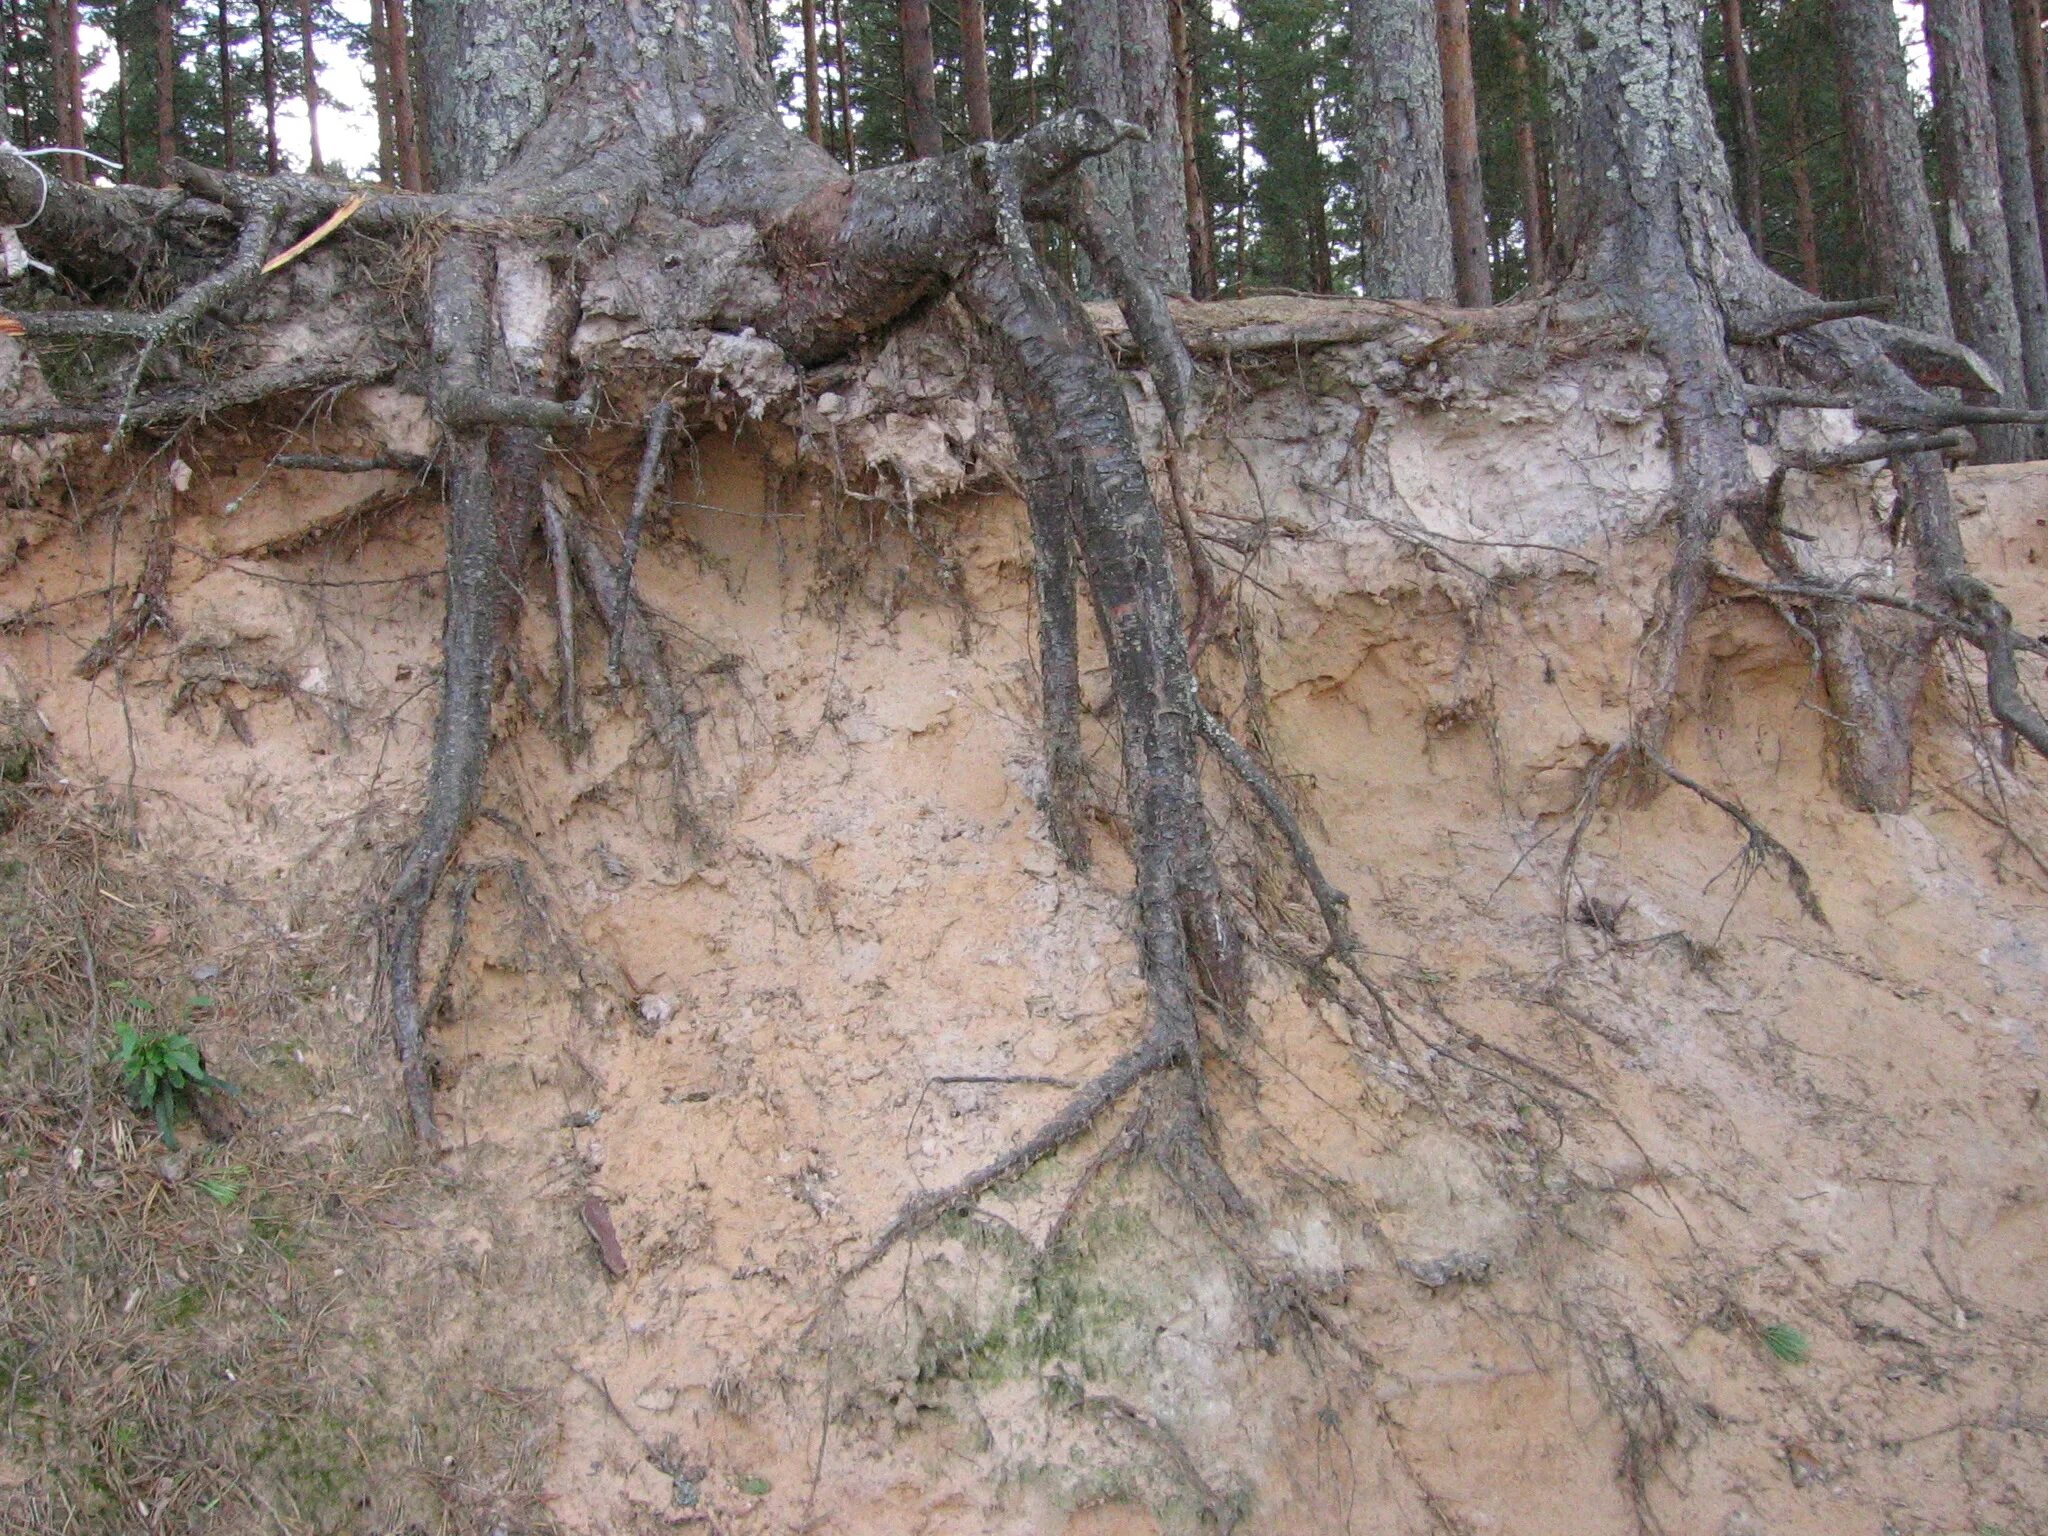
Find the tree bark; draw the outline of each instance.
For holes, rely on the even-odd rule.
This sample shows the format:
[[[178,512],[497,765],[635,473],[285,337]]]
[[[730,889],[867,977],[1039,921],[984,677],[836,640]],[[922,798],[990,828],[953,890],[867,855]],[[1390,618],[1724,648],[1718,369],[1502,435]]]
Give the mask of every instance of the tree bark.
[[[267,173],[275,175],[283,168],[278,138],[278,112],[279,100],[274,12],[274,0],[256,0],[261,52],[261,76],[265,107],[265,160]]]
[[[1199,94],[1187,19],[1186,0],[1166,0],[1173,55],[1176,110],[1186,208],[1190,290],[1196,299],[1213,299],[1217,291],[1216,260],[1210,201],[1200,173],[1196,108]]]
[[[805,100],[805,131],[812,141],[822,147],[825,143],[821,103],[817,5],[816,0],[802,0],[801,13],[803,36],[803,77]]]
[[[1521,185],[1524,254],[1527,284],[1538,290],[1548,284],[1548,249],[1550,237],[1542,193],[1543,172],[1538,149],[1528,53],[1521,0],[1506,0],[1508,53],[1515,98],[1517,160]]]
[[[46,7],[46,37],[55,120],[56,145],[68,148],[83,148],[82,68],[79,53],[77,0],[48,0]],[[77,155],[60,155],[53,158],[58,173],[80,182],[87,178],[86,162]]]
[[[970,141],[978,143],[991,141],[995,137],[989,79],[984,0],[960,0],[959,11],[962,52],[962,91]]]
[[[1742,0],[1721,0],[1724,50],[1730,93],[1734,108],[1737,155],[1741,189],[1741,217],[1753,250],[1761,256],[1764,250],[1764,229],[1761,151],[1755,100],[1750,79]]]
[[[929,0],[899,0],[898,8],[901,43],[906,138],[912,158],[935,158],[943,152],[943,136],[936,103],[936,82]]]
[[[2015,31],[2022,83],[2022,98],[2037,216],[2048,221],[2048,56],[2045,57],[2040,0],[2013,0],[2012,24]],[[2044,242],[2048,242],[2048,227],[2043,227]]]
[[[858,168],[853,116],[850,104],[850,87],[842,0],[832,0],[832,22],[834,42],[835,72],[839,127],[844,167],[850,172]]]
[[[2048,270],[2044,270],[2042,234],[2036,201],[2025,109],[2025,86],[2020,67],[2009,0],[1983,0],[1980,12],[1984,28],[1987,70],[1997,139],[1996,152],[2019,331],[2026,403],[2038,409],[2048,405]],[[2048,455],[2048,432],[2038,428],[2024,433],[2028,457]]]
[[[302,62],[304,99],[307,115],[309,142],[309,171],[315,177],[325,176],[326,172],[319,131],[319,102],[318,67],[313,0],[299,0],[298,9]]]
[[[1486,307],[1492,302],[1488,231],[1481,168],[1476,96],[1467,0],[1436,0],[1436,17],[1444,96],[1444,146],[1446,193],[1452,233],[1452,249],[1457,300],[1464,307]]]
[[[1829,0],[1846,134],[1865,250],[1881,288],[1895,300],[1894,314],[1902,323],[1938,335],[1953,335],[1950,305],[1897,22],[1889,0]]]
[[[132,71],[126,18],[117,14],[113,34],[116,52],[117,75],[116,80],[117,154],[124,169],[123,179],[128,179],[134,168],[133,124],[131,113],[131,83]]]
[[[1935,127],[1948,203],[1948,272],[1956,335],[1988,361],[2003,385],[2000,403],[2016,405],[2024,402],[2026,385],[2000,175],[1996,121],[1992,105],[1981,14],[1976,0],[1927,0],[1927,35],[1934,62]],[[1987,460],[2007,463],[2025,457],[2027,433],[2019,427],[1986,427],[1978,437]]]
[[[405,0],[381,0],[385,8],[386,74],[390,92],[396,168],[401,186],[407,191],[423,191],[426,186],[415,106],[411,41]]]
[[[368,28],[372,95],[377,122],[378,151],[377,170],[379,182],[395,186],[398,182],[387,49],[385,11],[382,0],[371,0]]]
[[[1148,139],[1123,145],[1084,172],[1093,194],[1116,226],[1131,233],[1148,274],[1169,293],[1186,294],[1190,288],[1187,205],[1168,0],[1076,0],[1069,42],[1070,91],[1073,102],[1142,128]]]
[[[237,168],[236,128],[238,117],[234,86],[234,65],[231,23],[228,0],[218,0],[216,33],[220,121],[223,136],[222,167],[231,172]]]
[[[156,0],[154,11],[155,59],[155,138],[158,178],[165,185],[170,185],[170,167],[178,152],[176,100],[176,84],[179,67],[176,0]]]
[[[1446,299],[1456,292],[1452,230],[1445,167],[1444,90],[1433,0],[1352,0],[1351,60],[1354,73],[1354,150],[1360,174],[1361,286],[1365,297],[1394,299]]]
[[[1823,283],[1819,251],[1815,205],[1807,159],[1808,139],[1801,93],[1789,92],[1790,137],[1788,171],[1794,195],[1795,234],[1803,286],[1816,295],[1821,295]]]

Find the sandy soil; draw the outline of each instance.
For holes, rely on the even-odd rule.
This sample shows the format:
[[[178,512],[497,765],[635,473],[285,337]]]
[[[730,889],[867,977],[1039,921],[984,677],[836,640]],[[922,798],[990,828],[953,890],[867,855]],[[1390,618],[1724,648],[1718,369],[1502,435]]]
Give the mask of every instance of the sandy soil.
[[[1329,1325],[1272,1307],[1155,1169],[1113,1167],[1070,1208],[1068,1194],[1117,1126],[834,1290],[900,1201],[1011,1146],[1141,1028],[1111,736],[1091,722],[1100,805],[1091,873],[1064,870],[1041,824],[1025,519],[1008,496],[842,501],[768,428],[701,439],[642,561],[698,710],[697,835],[682,835],[637,700],[606,689],[597,631],[582,631],[589,737],[572,756],[552,732],[554,626],[536,570],[480,824],[455,884],[475,890],[438,1046],[450,1177],[473,1198],[406,1242],[449,1261],[404,1303],[422,1336],[516,1338],[503,1369],[547,1394],[549,1509],[569,1532],[1141,1533],[1236,1523],[1243,1532],[2038,1532],[2047,1503],[2048,1131],[2040,1032],[2048,1023],[2048,832],[2038,763],[2011,769],[1957,687],[1930,693],[1914,811],[1855,815],[1827,783],[1823,702],[1802,641],[1765,605],[1729,598],[1702,618],[1677,759],[1760,818],[1811,869],[1827,923],[1812,921],[1724,815],[1680,789],[1592,814],[1566,877],[1584,770],[1624,729],[1635,644],[1659,567],[1662,469],[1652,385],[1626,360],[1461,379],[1363,405],[1328,379],[1261,379],[1201,441],[1193,473],[1204,526],[1240,543],[1242,627],[1211,663],[1217,694],[1287,773],[1415,1034],[1395,1053],[1328,1005],[1290,964],[1314,918],[1222,785],[1215,797],[1235,880],[1261,935],[1252,1021],[1210,1063],[1222,1143],[1275,1252],[1314,1288]],[[174,519],[173,631],[90,683],[72,668],[105,625],[108,572],[132,573],[141,524],[18,507],[0,601],[3,680],[40,707],[69,771],[135,787],[147,836],[293,927],[339,921],[374,892],[418,802],[440,620],[434,511],[403,482],[260,473],[256,449],[230,440],[150,472]],[[2048,623],[2048,465],[1967,472],[1972,552],[2020,614]],[[1801,496],[1794,517],[1849,559],[1874,557],[1878,492],[1861,479]],[[594,1196],[613,1220],[630,1272],[609,1278],[580,1214]],[[621,510],[635,444],[598,454],[590,489]]]

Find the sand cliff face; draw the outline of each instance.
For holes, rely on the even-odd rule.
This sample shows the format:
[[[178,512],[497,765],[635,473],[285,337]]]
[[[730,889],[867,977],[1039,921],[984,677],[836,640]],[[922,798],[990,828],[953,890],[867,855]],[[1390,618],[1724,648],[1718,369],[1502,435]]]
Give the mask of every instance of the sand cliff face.
[[[466,934],[438,1037],[444,1110],[470,1215],[407,1236],[421,1354],[487,1337],[551,1412],[549,1508],[569,1531],[1138,1532],[1158,1530],[1565,1533],[2028,1530],[2047,1504],[2048,1087],[2048,831],[2038,763],[2012,767],[1951,674],[1929,694],[1910,814],[1852,814],[1828,784],[1824,702],[1803,639],[1768,605],[1730,593],[1702,617],[1674,754],[1689,774],[1742,804],[1810,869],[1826,922],[1813,920],[1722,811],[1675,787],[1645,805],[1582,805],[1585,771],[1625,730],[1635,649],[1663,557],[1657,377],[1633,357],[1417,356],[1400,338],[1244,368],[1190,451],[1191,507],[1236,607],[1208,663],[1218,700],[1285,773],[1413,1034],[1383,1042],[1330,1007],[1287,961],[1314,935],[1313,911],[1219,783],[1226,860],[1259,949],[1250,1027],[1215,1042],[1216,1123],[1272,1249],[1314,1283],[1322,1321],[1264,1297],[1156,1170],[1115,1166],[1069,1198],[1117,1124],[833,1294],[832,1281],[912,1191],[941,1184],[1015,1142],[1140,1029],[1111,720],[1092,719],[1094,869],[1064,870],[1040,819],[1026,520],[1009,495],[972,490],[1003,457],[983,385],[913,336],[865,377],[772,423],[701,437],[640,567],[699,713],[690,833],[632,698],[607,689],[597,634],[583,636],[590,737],[571,755],[550,732],[554,629],[536,574],[479,826],[460,858]],[[25,464],[0,597],[0,667],[46,719],[67,773],[135,787],[146,844],[201,868],[289,932],[340,932],[384,870],[419,796],[440,622],[434,510],[404,478],[263,474],[259,447],[223,437],[149,467],[145,500],[171,521],[173,629],[91,683],[72,668],[108,622],[100,587],[133,571],[143,521],[69,509],[46,464]],[[2048,465],[1963,473],[1971,554],[2027,624],[2048,622]],[[1880,481],[1795,487],[1792,520],[1845,568],[1884,560]],[[636,445],[621,439],[591,457],[585,505],[622,509]],[[601,1200],[629,1273],[608,1277],[580,1213]],[[417,405],[388,395],[345,408],[417,434]]]

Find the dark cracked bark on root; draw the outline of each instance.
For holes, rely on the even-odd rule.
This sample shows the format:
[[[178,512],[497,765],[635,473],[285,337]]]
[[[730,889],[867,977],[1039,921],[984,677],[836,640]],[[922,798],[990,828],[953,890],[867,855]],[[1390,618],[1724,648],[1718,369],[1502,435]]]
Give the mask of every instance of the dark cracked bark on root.
[[[438,1142],[421,996],[421,951],[427,918],[438,886],[479,804],[489,746],[492,704],[517,593],[517,573],[537,501],[541,461],[540,442],[533,434],[509,429],[494,448],[488,429],[457,433],[449,448],[446,585],[440,701],[418,834],[385,900],[381,966],[409,1118],[415,1135],[430,1148]]]

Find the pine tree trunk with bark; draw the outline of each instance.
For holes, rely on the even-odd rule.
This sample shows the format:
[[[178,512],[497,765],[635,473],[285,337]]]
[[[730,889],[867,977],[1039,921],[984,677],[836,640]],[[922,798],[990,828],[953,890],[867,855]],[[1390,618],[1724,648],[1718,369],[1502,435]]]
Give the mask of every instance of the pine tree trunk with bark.
[[[2013,0],[2011,22],[2015,34],[2021,77],[2022,104],[2037,217],[2048,221],[2048,47],[2044,47],[2040,0]],[[2048,227],[2044,227],[2044,252],[2048,252]]]
[[[1211,203],[1200,172],[1196,110],[1200,95],[1188,25],[1186,0],[1166,0],[1173,56],[1176,116],[1181,157],[1184,200],[1186,207],[1190,292],[1196,299],[1213,299],[1217,293],[1217,279]]]
[[[960,0],[959,12],[962,46],[961,87],[970,140],[977,143],[993,140],[994,132],[988,65],[985,10],[982,0]]]
[[[1437,30],[1444,95],[1444,152],[1447,203],[1451,222],[1456,297],[1463,307],[1484,307],[1492,303],[1488,232],[1481,167],[1476,88],[1474,79],[1469,17],[1465,0],[1436,0]]]
[[[76,0],[47,0],[45,22],[55,120],[56,145],[69,148],[83,148],[82,67],[79,52],[78,15]],[[87,178],[85,159],[75,155],[60,155],[53,158],[59,173],[75,181]]]
[[[1947,202],[1947,264],[1951,305],[1958,338],[1976,350],[1996,374],[2000,387],[1984,397],[2010,407],[2025,404],[2025,376],[1999,162],[1997,132],[1978,0],[1927,0],[1926,13],[1928,40],[1934,63],[1935,130]],[[1988,460],[2008,463],[2027,457],[2027,433],[2018,426],[1988,426],[1980,436]]]
[[[1846,136],[1864,247],[1880,287],[1894,299],[1896,317],[1904,324],[1941,335],[1953,334],[1951,311],[1897,22],[1888,0],[1829,0]]]
[[[1819,249],[1816,208],[1807,157],[1809,147],[1806,123],[1799,93],[1795,92],[1790,95],[1790,154],[1787,168],[1794,195],[1795,240],[1801,268],[1801,284],[1817,296],[1821,294],[1823,281]]]
[[[1730,96],[1733,102],[1736,136],[1736,158],[1741,180],[1741,217],[1754,251],[1763,254],[1764,240],[1761,144],[1754,93],[1750,79],[1742,0],[1721,0],[1724,52]]]
[[[1446,299],[1457,291],[1445,160],[1444,90],[1433,0],[1352,0],[1351,60],[1354,73],[1354,152],[1360,176],[1361,288],[1369,298]]]
[[[816,0],[802,0],[801,15],[803,38],[803,80],[805,111],[805,130],[808,137],[821,147],[825,146],[821,93],[818,15]]]
[[[326,174],[319,129],[319,112],[320,96],[316,47],[317,36],[312,0],[299,0],[298,12],[304,99],[307,114],[310,174],[318,177]]]
[[[1996,132],[1996,154],[2015,302],[2026,405],[2048,408],[2048,270],[2044,270],[2043,245],[2026,120],[2025,93],[2009,0],[1983,0],[1981,11],[1985,40],[1987,73]],[[2048,433],[2035,429],[2024,433],[2026,457],[2048,456]]]
[[[389,83],[395,165],[401,187],[415,192],[424,190],[427,184],[423,166],[421,139],[416,114],[410,29],[404,0],[372,0],[384,5],[385,19],[386,76]]]
[[[1544,173],[1538,147],[1528,45],[1524,33],[1522,0],[1506,0],[1509,61],[1514,90],[1515,130],[1522,208],[1523,239],[1527,282],[1532,289],[1542,289],[1549,281],[1549,232],[1543,196]]]
[[[1130,230],[1149,275],[1170,293],[1187,294],[1191,286],[1188,243],[1189,218],[1168,0],[1076,0],[1069,42],[1069,96],[1076,104],[1138,127],[1145,137],[1121,147],[1084,172],[1089,186],[1113,224]]]
[[[217,71],[223,168],[232,173],[237,167],[237,129],[239,122],[239,106],[236,98],[232,27],[228,0],[218,0],[216,11],[216,37]]]
[[[275,175],[283,168],[278,136],[278,116],[279,98],[276,43],[274,16],[274,0],[257,0],[257,9],[261,55],[261,74],[265,112],[265,167],[268,174]]]
[[[385,41],[385,10],[381,0],[371,0],[368,32],[372,99],[377,123],[377,177],[385,185],[398,185],[387,45]]]
[[[159,180],[170,186],[171,166],[178,154],[176,90],[180,53],[178,45],[176,0],[155,0],[154,13],[155,77],[155,146]]]
[[[899,0],[898,8],[904,104],[904,125],[906,142],[913,158],[935,158],[943,152],[943,135],[936,102],[936,78],[929,0]]]

